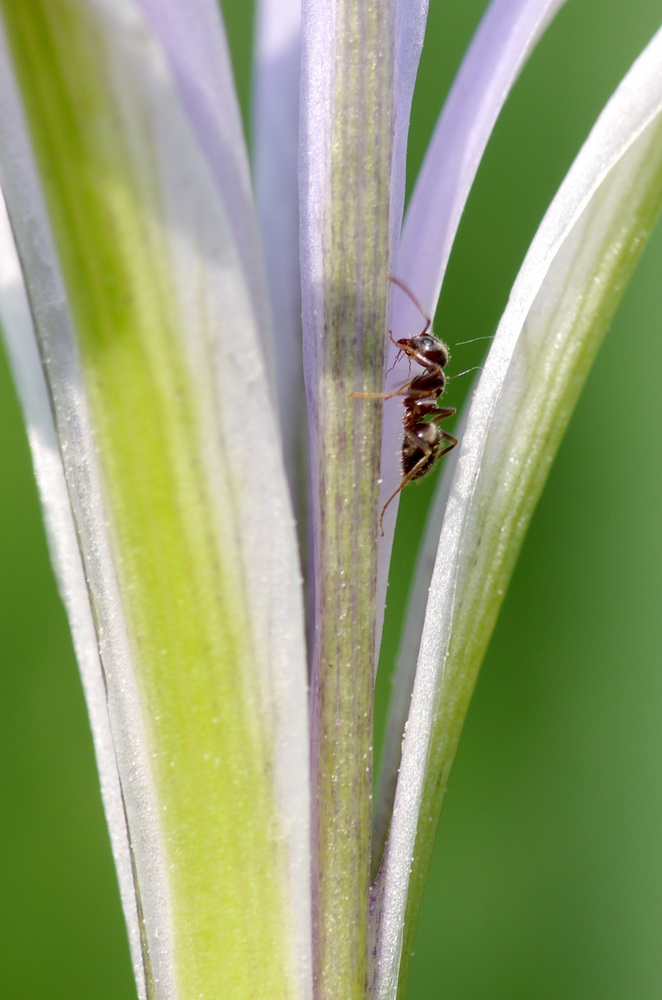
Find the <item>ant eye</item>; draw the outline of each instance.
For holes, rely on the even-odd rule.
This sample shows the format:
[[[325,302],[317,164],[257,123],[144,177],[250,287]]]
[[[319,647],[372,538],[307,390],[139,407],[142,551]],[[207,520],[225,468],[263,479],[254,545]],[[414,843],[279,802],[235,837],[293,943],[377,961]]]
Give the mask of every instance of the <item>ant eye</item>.
[[[449,360],[449,353],[447,349],[444,344],[440,342],[437,347],[435,358],[437,362],[441,367],[445,367]]]

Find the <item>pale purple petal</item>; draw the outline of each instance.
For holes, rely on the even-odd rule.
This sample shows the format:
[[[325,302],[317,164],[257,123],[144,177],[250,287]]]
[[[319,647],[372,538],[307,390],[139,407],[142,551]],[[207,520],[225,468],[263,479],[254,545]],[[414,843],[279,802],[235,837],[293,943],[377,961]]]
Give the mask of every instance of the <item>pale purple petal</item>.
[[[396,43],[394,63],[395,106],[396,110],[394,141],[394,167],[391,188],[392,217],[395,225],[401,217],[406,179],[406,158],[412,98],[418,70],[428,14],[428,0],[397,0],[395,7],[395,24]],[[384,455],[389,449],[393,474],[389,480],[390,488],[383,482],[380,491],[380,510],[395,488],[399,474],[399,451],[401,431],[401,407],[398,399],[384,406],[384,428],[382,438],[382,470],[385,466]],[[378,559],[378,583],[376,613],[376,667],[378,663],[385,606],[386,587],[395,520],[389,516],[386,522],[385,535],[379,546]],[[394,259],[399,257],[398,246],[400,234],[397,228],[393,235]]]
[[[529,55],[565,0],[495,0],[488,9],[471,43],[437,124],[408,207],[401,241],[398,274],[413,290],[430,315],[434,314],[449,256],[463,210],[483,153],[503,104]],[[411,308],[407,302],[396,302],[394,309],[394,323],[399,331],[404,320],[411,325]]]
[[[218,0],[136,0],[162,45],[192,129],[210,165],[228,216],[258,319],[269,369],[273,371],[273,346],[271,340],[271,317],[266,290],[263,257],[255,210],[245,141],[225,31]]]
[[[260,0],[257,11],[255,61],[253,87],[253,158],[256,198],[264,248],[274,321],[276,379],[286,462],[291,483],[302,480],[307,470],[297,468],[305,451],[307,433],[303,384],[301,336],[301,301],[299,259],[298,154],[300,66],[301,0]],[[301,500],[294,488],[295,501]]]
[[[429,316],[434,316],[443,278],[461,216],[481,158],[499,113],[522,67],[553,17],[566,0],[494,0],[485,14],[462,63],[435,129],[407,211],[401,239],[396,275],[411,289]],[[382,504],[394,492],[400,479],[401,408],[396,400],[385,405],[382,462]],[[406,296],[395,289],[392,301],[392,328],[395,339],[421,331],[424,320]],[[386,535],[381,547],[378,602],[383,604],[393,534],[399,501],[397,497],[390,505],[385,518]],[[402,376],[396,367],[392,377],[395,386],[407,378],[406,364]],[[389,367],[395,359],[395,348],[391,345]]]
[[[395,99],[394,169],[391,187],[394,225],[401,218],[406,177],[406,158],[412,98],[424,39],[429,4],[427,0],[397,0],[395,7],[395,32],[394,77]],[[393,236],[397,260],[399,231],[399,226]]]

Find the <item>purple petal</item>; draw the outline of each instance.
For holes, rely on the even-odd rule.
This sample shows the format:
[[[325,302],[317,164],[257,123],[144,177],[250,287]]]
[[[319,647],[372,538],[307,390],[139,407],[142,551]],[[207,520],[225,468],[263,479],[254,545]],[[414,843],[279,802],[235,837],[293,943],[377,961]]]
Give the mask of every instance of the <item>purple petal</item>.
[[[483,153],[499,113],[523,65],[553,17],[566,0],[494,0],[483,17],[461,66],[437,124],[407,211],[401,239],[397,274],[411,289],[429,316],[434,316],[443,278],[461,216]],[[382,503],[394,492],[400,479],[398,456],[402,432],[400,407],[392,404],[385,406],[382,463]],[[407,297],[396,291],[393,297],[392,328],[395,339],[421,330],[423,320]],[[380,594],[385,594],[390,551],[398,504],[397,497],[390,505],[385,521],[387,534],[381,547],[379,581]],[[395,348],[391,346],[388,366],[394,362]],[[398,369],[393,373],[393,384],[398,384]],[[401,381],[406,380],[406,365]]]
[[[395,7],[395,38],[396,42],[394,64],[395,108],[396,110],[394,144],[394,174],[392,179],[391,192],[392,215],[395,222],[400,219],[404,200],[404,189],[406,177],[406,156],[412,98],[424,39],[429,4],[427,0],[397,0]],[[398,233],[394,233],[394,241],[397,249]]]
[[[495,0],[488,9],[471,43],[437,124],[413,193],[403,228],[398,275],[413,288],[427,312],[434,314],[450,252],[467,198],[485,148],[499,113],[520,71],[551,20],[565,0]],[[393,315],[401,320],[406,303],[397,303]]]
[[[395,32],[396,42],[394,64],[395,102],[394,167],[391,188],[392,220],[397,221],[401,217],[406,177],[406,161],[411,105],[424,37],[428,11],[428,0],[397,0],[395,8]],[[383,471],[380,493],[380,511],[395,489],[400,475],[399,454],[401,439],[401,408],[393,400],[384,407],[382,443],[382,470],[386,468],[385,455],[389,456],[390,477],[387,482]],[[388,572],[398,500],[391,504],[385,523],[385,534],[379,545],[378,558],[376,620],[376,659],[378,660],[382,633]],[[395,259],[398,259],[398,243],[399,235],[396,231],[393,235]]]
[[[273,311],[276,348],[276,378],[286,461],[291,483],[302,478],[303,470],[295,478],[295,467],[305,449],[301,446],[306,432],[301,349],[301,302],[299,260],[298,156],[301,12],[301,0],[260,0],[257,13],[253,100],[253,153],[256,197],[266,259],[267,275]],[[295,496],[302,490],[293,489]]]

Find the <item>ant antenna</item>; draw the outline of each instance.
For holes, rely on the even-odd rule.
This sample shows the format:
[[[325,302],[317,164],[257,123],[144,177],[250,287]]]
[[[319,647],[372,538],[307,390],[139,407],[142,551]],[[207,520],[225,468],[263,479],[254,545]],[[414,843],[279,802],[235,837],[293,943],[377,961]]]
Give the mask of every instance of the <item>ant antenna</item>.
[[[432,321],[423,308],[421,304],[411,291],[401,280],[394,276],[389,275],[388,280],[399,287],[407,295],[426,321],[425,328],[421,331],[421,335],[426,333],[430,328]]]
[[[455,346],[462,346],[481,341],[494,339],[494,334],[492,335],[481,336],[460,342],[456,342]]]
[[[471,368],[451,376],[447,376],[447,381],[458,378],[465,375],[475,371],[480,370],[482,366],[479,365],[471,367]]]

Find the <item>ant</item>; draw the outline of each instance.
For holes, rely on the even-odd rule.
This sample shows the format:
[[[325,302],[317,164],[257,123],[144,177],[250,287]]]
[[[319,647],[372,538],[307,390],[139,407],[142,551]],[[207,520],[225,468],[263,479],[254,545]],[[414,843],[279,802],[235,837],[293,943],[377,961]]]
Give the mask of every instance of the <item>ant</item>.
[[[437,406],[438,399],[444,392],[446,385],[445,367],[450,357],[446,344],[429,331],[432,321],[408,287],[396,277],[391,276],[387,279],[400,288],[411,300],[425,320],[425,327],[417,336],[395,340],[389,330],[389,339],[398,349],[397,360],[402,353],[424,369],[391,393],[352,393],[352,396],[385,400],[402,396],[404,409],[403,422],[404,433],[401,453],[402,477],[397,489],[387,500],[380,514],[379,523],[380,532],[384,537],[383,520],[387,508],[409,482],[424,477],[441,457],[453,449],[458,443],[457,439],[439,427],[439,422],[455,414],[455,408]]]

